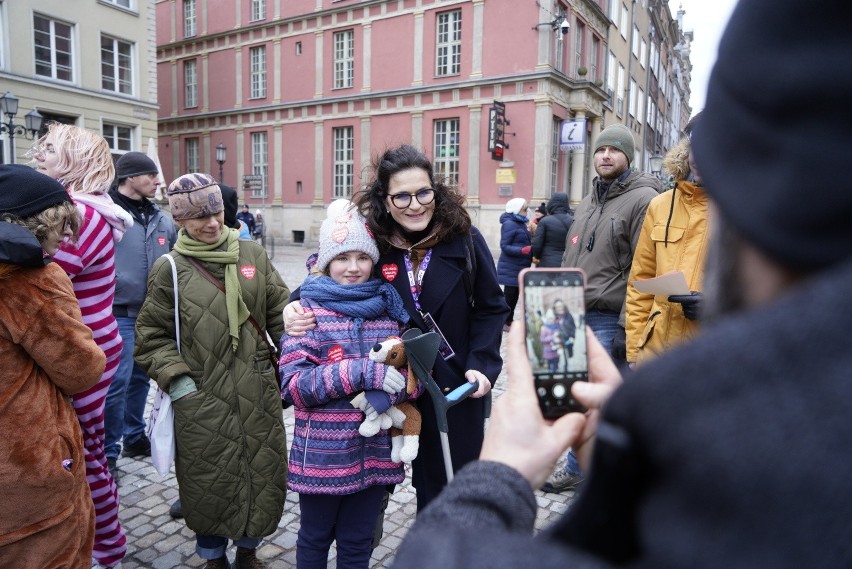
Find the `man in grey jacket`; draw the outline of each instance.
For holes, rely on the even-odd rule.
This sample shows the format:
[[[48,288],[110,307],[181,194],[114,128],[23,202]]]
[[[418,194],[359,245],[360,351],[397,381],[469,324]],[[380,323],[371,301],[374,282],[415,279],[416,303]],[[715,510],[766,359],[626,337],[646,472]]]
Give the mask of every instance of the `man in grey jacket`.
[[[701,121],[691,137],[696,160],[714,207],[711,244],[705,281],[704,327],[700,335],[643,366],[608,398],[601,379],[618,384],[617,373],[589,333],[591,383],[575,382],[572,393],[592,409],[586,416],[570,414],[549,425],[540,417],[520,329],[512,329],[508,345],[509,389],[495,404],[479,460],[468,464],[415,522],[395,557],[397,567],[584,569],[608,567],[781,568],[852,566],[849,530],[852,525],[852,430],[849,425],[852,306],[848,288],[852,273],[852,198],[836,174],[852,150],[852,64],[851,5],[845,0],[825,0],[816,11],[808,0],[747,0],[739,3],[722,38]],[[566,445],[577,445],[581,458],[592,457],[588,480],[562,519],[533,538],[536,503],[533,491],[547,474],[550,465]],[[837,80],[830,89],[814,89],[814,80],[830,75]],[[829,144],[803,145],[802,140],[826,140]],[[809,112],[791,112],[805,102]],[[771,148],[771,152],[754,153],[753,148]]]
[[[146,296],[148,274],[155,261],[162,255],[170,251],[176,240],[176,231],[171,217],[160,209],[151,199],[156,192],[158,171],[156,164],[145,154],[138,152],[127,152],[116,163],[117,186],[109,192],[115,203],[130,213],[135,222],[115,248],[116,285],[113,309],[123,341],[123,348],[118,369],[108,391],[105,408],[105,450],[109,468],[118,481],[116,462],[120,452],[126,457],[139,457],[150,456],[150,443],[145,433],[144,411],[149,388],[149,377],[133,360],[136,318]]]

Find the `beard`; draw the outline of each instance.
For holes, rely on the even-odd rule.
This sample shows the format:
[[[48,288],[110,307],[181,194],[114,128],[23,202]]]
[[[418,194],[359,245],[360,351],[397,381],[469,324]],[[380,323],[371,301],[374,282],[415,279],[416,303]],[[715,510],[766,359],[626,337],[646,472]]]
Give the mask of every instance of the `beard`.
[[[746,307],[741,270],[742,260],[743,238],[730,222],[726,220],[719,210],[714,208],[711,218],[711,229],[704,280],[704,297],[701,312],[702,323],[712,323],[727,315],[741,311]]]

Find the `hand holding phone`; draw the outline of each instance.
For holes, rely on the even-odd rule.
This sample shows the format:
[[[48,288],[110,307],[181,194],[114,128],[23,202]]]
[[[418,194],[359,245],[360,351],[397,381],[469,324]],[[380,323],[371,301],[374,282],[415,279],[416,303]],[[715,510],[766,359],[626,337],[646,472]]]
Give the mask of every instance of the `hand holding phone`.
[[[547,419],[555,419],[569,412],[586,412],[585,408],[574,399],[571,393],[571,385],[576,381],[588,381],[588,367],[585,331],[585,305],[584,294],[585,276],[582,270],[574,268],[535,268],[522,271],[519,277],[524,310],[525,336],[528,355],[533,371],[535,386],[543,416]]]

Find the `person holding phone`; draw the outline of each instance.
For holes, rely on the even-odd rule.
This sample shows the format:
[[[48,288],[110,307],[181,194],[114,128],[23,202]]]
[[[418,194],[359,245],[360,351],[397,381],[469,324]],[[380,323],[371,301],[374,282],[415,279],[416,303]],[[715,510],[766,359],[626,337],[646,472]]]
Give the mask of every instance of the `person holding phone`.
[[[467,381],[479,386],[472,396],[452,408],[448,414],[450,450],[453,468],[457,470],[478,456],[483,441],[486,406],[484,398],[502,369],[500,350],[502,332],[509,310],[499,286],[492,256],[482,235],[472,224],[462,196],[441,180],[424,154],[409,144],[387,149],[375,159],[370,182],[354,199],[378,245],[380,254],[374,273],[398,291],[411,318],[411,325],[425,332],[436,331],[442,338],[440,352],[434,364],[433,377],[442,390],[449,392]],[[413,462],[412,482],[416,489],[418,512],[434,499],[447,483],[437,421],[428,393],[418,399],[423,420],[418,457]],[[300,336],[316,325],[315,317],[292,302],[285,311],[285,331],[292,336]]]

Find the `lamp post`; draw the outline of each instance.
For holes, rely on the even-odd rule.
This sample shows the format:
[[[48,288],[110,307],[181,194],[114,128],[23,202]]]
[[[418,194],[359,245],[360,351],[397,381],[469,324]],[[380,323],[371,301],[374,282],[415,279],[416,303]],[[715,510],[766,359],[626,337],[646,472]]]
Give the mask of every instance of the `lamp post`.
[[[223,165],[226,160],[226,148],[225,144],[220,142],[216,147],[216,160],[219,166],[219,182],[224,184],[223,175]]]
[[[664,157],[656,153],[649,158],[649,165],[652,173],[658,178],[660,178],[662,168],[662,164]]]
[[[34,109],[25,115],[25,125],[16,124],[14,118],[18,111],[19,99],[7,90],[0,100],[0,130],[0,134],[8,133],[10,150],[10,157],[11,163],[15,163],[15,146],[14,139],[15,135],[23,136],[27,139],[35,139],[41,128],[43,117]],[[5,121],[1,118],[5,115]]]

